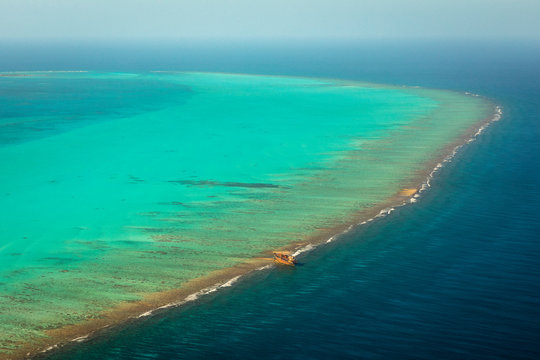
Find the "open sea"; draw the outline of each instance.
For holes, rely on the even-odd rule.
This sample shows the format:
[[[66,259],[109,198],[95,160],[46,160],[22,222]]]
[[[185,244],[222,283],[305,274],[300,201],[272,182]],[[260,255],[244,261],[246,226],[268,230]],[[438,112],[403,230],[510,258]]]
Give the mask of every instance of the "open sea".
[[[281,209],[279,191],[288,191],[320,175],[315,165],[291,179],[283,170],[323,161],[340,152],[352,150],[343,139],[354,130],[369,135],[364,141],[379,140],[380,132],[411,120],[389,106],[404,98],[417,102],[418,117],[443,98],[419,97],[412,86],[480,94],[502,107],[502,115],[439,170],[417,202],[396,208],[389,216],[379,218],[298,256],[301,265],[294,269],[275,267],[257,271],[182,306],[159,311],[91,339],[74,342],[59,351],[42,355],[50,359],[219,359],[253,358],[274,359],[540,359],[540,157],[540,43],[473,43],[445,41],[316,44],[123,44],[5,44],[0,61],[0,71],[89,70],[103,94],[118,85],[128,98],[101,97],[94,92],[86,94],[88,108],[64,109],[61,118],[80,110],[74,127],[41,118],[42,128],[19,127],[0,134],[0,154],[19,156],[23,164],[55,164],[54,157],[67,151],[46,141],[64,137],[73,168],[86,156],[79,143],[100,138],[100,128],[129,134],[118,143],[108,139],[89,160],[118,187],[111,190],[107,208],[92,203],[93,194],[76,194],[93,208],[62,209],[34,222],[26,237],[40,237],[38,229],[57,228],[60,235],[80,240],[66,244],[62,256],[43,260],[43,242],[3,244],[22,248],[8,252],[28,263],[27,271],[12,275],[20,280],[1,279],[7,292],[26,282],[46,265],[72,271],[52,274],[51,293],[62,284],[62,277],[85,273],[84,264],[94,256],[101,256],[104,245],[137,253],[141,229],[146,236],[155,228],[155,215],[138,212],[161,199],[158,217],[170,219],[180,202],[219,214],[251,210],[242,200],[273,201],[278,204],[263,209]],[[265,143],[268,158],[293,151],[298,163],[282,164],[263,160],[257,170],[244,175],[240,169],[196,167],[198,157],[186,158],[198,177],[157,166],[140,151],[134,159],[118,158],[113,170],[100,164],[99,159],[108,159],[106,149],[135,148],[137,136],[151,133],[142,120],[131,127],[122,127],[123,117],[137,118],[139,113],[156,113],[183,98],[188,106],[199,106],[197,112],[219,101],[228,106],[222,92],[212,92],[199,103],[191,99],[190,89],[222,81],[208,74],[190,73],[178,81],[162,80],[166,75],[146,76],[134,91],[127,74],[146,73],[153,70],[223,72],[339,79],[332,81],[263,77],[260,90],[278,99],[292,86],[301,87],[309,98],[344,80],[409,86],[408,90],[383,94],[371,93],[369,104],[383,121],[374,128],[351,129],[343,103],[336,105],[336,136],[327,140],[328,130],[296,129],[296,139],[284,124],[275,137],[291,136],[284,143]],[[29,166],[26,183],[12,182],[6,170],[0,177],[15,193],[35,181],[53,196],[71,196],[73,192],[54,192],[56,184],[79,186],[81,179],[48,165],[34,180]],[[294,235],[315,227],[317,199],[312,200],[301,223],[286,215]],[[116,235],[113,223],[129,223],[130,241],[98,242],[102,233]],[[324,221],[335,222],[334,214],[351,207],[356,199],[329,194],[336,201]],[[175,134],[148,145],[171,161],[179,159],[170,150]],[[50,95],[69,99],[74,96],[61,82],[65,76],[85,81],[81,74],[55,75],[56,85],[42,85],[63,92]],[[134,201],[122,193],[125,184],[153,189]],[[85,184],[97,194],[102,185],[91,171],[80,168]],[[227,254],[223,267],[246,255],[234,246],[226,246],[218,251]],[[168,81],[170,89],[148,100],[143,91],[155,87],[156,81]],[[166,229],[174,234],[178,225],[196,233],[200,225],[190,218]],[[121,289],[154,290],[152,281],[133,284],[117,282]],[[356,172],[341,172],[335,183],[346,189]],[[232,77],[238,95],[250,90],[244,77]],[[251,134],[270,129],[253,129],[242,119],[226,119]],[[125,174],[126,161],[148,165],[135,174]],[[192,197],[184,188],[203,185],[204,200]],[[41,102],[32,117],[48,112],[55,99]],[[19,236],[24,224],[8,223],[1,228]],[[221,154],[234,156],[239,146],[224,142]],[[416,140],[427,149],[444,135],[431,133],[432,141]],[[21,266],[3,259],[0,269],[5,273]],[[187,129],[212,140],[213,134],[204,127]],[[89,113],[116,120],[96,125]],[[399,184],[377,183],[385,192],[399,190]],[[51,226],[60,214],[70,229]],[[166,283],[174,278],[174,262],[168,262]],[[316,193],[316,188],[307,186],[297,200]],[[217,122],[210,127],[226,134],[228,127]],[[231,181],[240,172],[247,180],[240,184]],[[283,234],[275,234],[267,240],[276,245]],[[196,265],[186,270],[191,275],[203,272]],[[40,188],[32,187],[36,193],[24,193],[30,203]],[[257,163],[244,148],[247,164]],[[14,110],[2,117],[23,117]],[[388,106],[374,106],[389,98],[393,99]],[[33,144],[48,144],[46,153]],[[193,139],[186,135],[182,140],[187,147]],[[358,201],[373,202],[379,199],[359,197]],[[8,168],[11,174],[21,171],[16,165]],[[231,179],[216,178],[228,170]],[[251,251],[264,248],[253,241]],[[140,108],[126,107],[127,102],[140,104]],[[84,225],[70,219],[90,219]],[[326,153],[325,157],[313,159],[312,154]],[[4,220],[12,208],[3,207]],[[115,268],[95,270],[112,274]],[[261,230],[270,235],[271,224]],[[31,87],[40,95],[39,83]],[[292,207],[291,213],[299,214],[299,207]],[[125,254],[113,255],[124,262]],[[17,109],[13,102],[3,108]],[[73,306],[67,298],[62,306]],[[39,313],[45,319],[52,313]],[[11,201],[4,191],[4,201]]]

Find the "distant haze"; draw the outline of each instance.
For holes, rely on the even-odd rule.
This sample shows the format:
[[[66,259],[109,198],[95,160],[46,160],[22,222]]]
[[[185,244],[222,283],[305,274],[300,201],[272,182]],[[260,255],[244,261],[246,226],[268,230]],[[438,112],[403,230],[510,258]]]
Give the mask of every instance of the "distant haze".
[[[359,38],[377,39],[382,38],[513,38],[540,39],[540,0],[319,0],[87,0],[0,0],[0,39],[151,39],[155,38],[172,39],[252,39]]]

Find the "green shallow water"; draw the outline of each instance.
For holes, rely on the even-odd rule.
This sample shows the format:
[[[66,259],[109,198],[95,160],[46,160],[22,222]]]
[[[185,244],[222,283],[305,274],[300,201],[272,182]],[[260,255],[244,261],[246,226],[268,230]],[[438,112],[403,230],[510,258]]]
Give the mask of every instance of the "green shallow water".
[[[214,270],[235,265],[266,250],[305,240],[326,228],[347,222],[352,214],[382,202],[418,180],[419,174],[448,151],[447,146],[459,140],[472,126],[491,116],[493,105],[481,98],[447,91],[375,85],[336,80],[205,73],[134,73],[32,73],[25,77],[0,77],[0,298],[0,355],[17,347],[17,342],[45,336],[44,330],[77,323],[122,302],[140,300],[144,294],[180,287],[187,280],[205,275]]]

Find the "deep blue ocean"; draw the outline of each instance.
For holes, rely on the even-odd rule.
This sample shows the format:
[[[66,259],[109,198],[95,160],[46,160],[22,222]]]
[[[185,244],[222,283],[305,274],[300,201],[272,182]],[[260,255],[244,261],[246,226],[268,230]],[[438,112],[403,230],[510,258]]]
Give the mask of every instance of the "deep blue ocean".
[[[263,44],[242,43],[182,44],[4,44],[0,61],[0,70],[104,70],[108,71],[193,70],[316,76],[469,91],[491,98],[503,107],[503,118],[493,124],[475,141],[465,147],[441,170],[418,202],[398,209],[389,216],[359,227],[333,242],[300,256],[301,265],[294,269],[277,267],[247,276],[233,286],[203,297],[187,306],[162,312],[48,356],[53,359],[450,359],[540,359],[540,44],[442,41],[438,42],[403,42],[319,44],[315,43]]]

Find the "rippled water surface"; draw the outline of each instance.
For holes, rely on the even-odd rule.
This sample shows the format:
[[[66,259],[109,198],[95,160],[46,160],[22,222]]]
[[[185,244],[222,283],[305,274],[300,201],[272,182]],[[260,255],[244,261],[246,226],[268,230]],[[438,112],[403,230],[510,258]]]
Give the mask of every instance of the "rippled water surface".
[[[538,51],[510,54],[489,46],[485,52],[462,45],[456,53],[441,48],[441,56],[435,56],[424,47],[417,55],[401,47],[372,49],[342,49],[333,56],[325,55],[325,65],[306,65],[301,71],[296,64],[307,60],[297,52],[295,65],[283,59],[270,66],[261,60],[254,71],[338,77],[390,83],[403,83],[475,92],[488,96],[503,107],[503,118],[491,126],[475,141],[463,149],[452,162],[443,167],[431,183],[432,187],[417,203],[397,209],[391,215],[360,227],[329,244],[300,257],[301,265],[295,269],[275,268],[260,271],[239,280],[235,285],[203,297],[182,308],[161,312],[96,339],[83,342],[50,357],[61,359],[122,359],[293,358],[360,358],[535,359],[540,356],[540,300],[539,233],[540,178],[539,75],[531,59],[538,59]],[[242,61],[229,59],[231,71],[242,66]],[[400,61],[389,61],[389,54],[399,55]],[[312,58],[319,53],[310,49]]]

